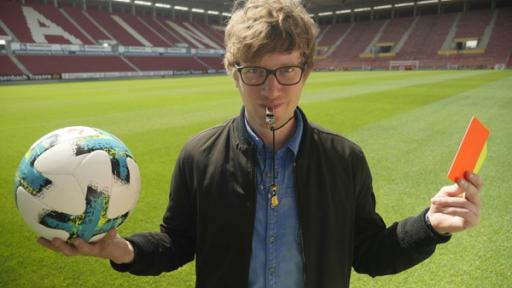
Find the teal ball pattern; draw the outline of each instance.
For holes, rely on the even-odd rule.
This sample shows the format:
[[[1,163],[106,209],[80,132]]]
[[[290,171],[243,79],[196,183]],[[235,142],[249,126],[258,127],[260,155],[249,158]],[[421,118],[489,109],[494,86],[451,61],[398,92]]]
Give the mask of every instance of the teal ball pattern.
[[[51,190],[53,182],[35,167],[36,160],[47,151],[60,144],[71,145],[73,157],[77,157],[97,151],[105,151],[110,162],[112,179],[120,185],[130,185],[132,176],[127,162],[129,157],[134,161],[132,153],[118,138],[109,133],[99,129],[86,127],[69,127],[54,131],[37,142],[24,156],[20,162],[15,178],[14,189],[14,197],[19,210],[17,195],[18,188],[21,188],[35,198],[44,199],[45,191]],[[90,184],[83,188],[85,192],[85,199],[77,199],[85,202],[85,209],[81,214],[73,215],[52,209],[41,209],[38,213],[38,223],[46,228],[66,231],[69,236],[67,242],[78,237],[86,241],[97,235],[105,233],[125,222],[130,212],[128,211],[116,217],[108,218],[107,212],[111,198],[109,187],[98,187],[98,185]],[[64,129],[82,128],[88,131],[88,135],[65,135]],[[137,174],[137,182],[140,176]]]

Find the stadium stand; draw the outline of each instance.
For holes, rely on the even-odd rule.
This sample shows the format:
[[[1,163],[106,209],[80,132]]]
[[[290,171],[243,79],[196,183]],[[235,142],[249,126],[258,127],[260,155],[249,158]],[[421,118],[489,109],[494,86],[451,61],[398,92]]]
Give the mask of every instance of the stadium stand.
[[[113,37],[110,37],[120,44],[128,46],[153,46],[145,38],[142,33],[143,32],[139,33],[132,28],[129,30],[124,29],[130,26],[122,20],[122,18],[115,14],[109,14],[104,12],[92,11],[85,11],[84,14],[90,17],[92,22],[95,23],[110,35]]]
[[[89,72],[111,72],[134,71],[132,67],[122,60],[122,58],[117,56],[67,56],[57,55],[52,56],[38,55],[18,55],[17,57],[24,66],[34,74],[72,73]]]
[[[57,8],[55,1],[25,0],[23,4],[15,0],[1,0],[0,5],[0,39],[9,39],[0,56],[0,75],[26,75],[80,73],[115,73],[132,76],[182,74],[187,71],[191,73],[217,73],[223,71],[223,28],[218,17],[208,24],[208,15],[182,15],[174,16],[152,13],[148,10],[135,10],[118,2],[110,8],[105,8],[106,2],[94,2],[85,9],[76,2],[62,1]],[[410,68],[430,69],[511,67],[512,37],[512,7],[501,7],[493,10],[489,9],[421,14],[415,17],[409,13],[402,17],[390,15],[371,20],[368,13],[355,17],[345,17],[341,24],[323,21],[317,41],[318,50],[314,68],[321,70],[330,69],[390,69],[390,62],[404,62]],[[162,74],[146,74],[155,71],[167,72]],[[469,46],[470,40],[477,44]]]
[[[378,42],[398,42],[402,36],[410,26],[415,18],[411,18],[409,17],[407,18],[399,18],[395,19],[388,24],[383,32],[381,37]]]
[[[322,28],[321,32],[319,34],[319,40],[317,40],[317,45],[323,47],[321,46],[325,46],[329,47],[335,44],[339,38],[341,38],[344,34],[350,27],[350,23],[341,23],[343,24],[328,25]]]
[[[137,31],[137,33],[145,38],[149,45],[145,45],[148,46],[164,47],[169,46],[169,43],[163,39],[162,40],[163,36],[159,35],[154,29],[151,29],[141,21],[139,17],[134,17],[133,15],[121,14],[120,13],[119,17],[135,31]]]
[[[166,20],[165,23],[166,23],[179,33],[182,39],[186,39],[186,43],[191,47],[205,48],[218,49],[222,49],[222,46],[209,37],[212,32],[209,31],[205,33],[196,28],[193,24],[188,21],[178,20]]]
[[[94,44],[94,42],[89,39],[72,23],[73,19],[66,18],[60,10],[50,6],[38,4],[34,4],[31,6],[22,6],[22,10],[26,17],[28,13],[35,13],[30,18],[41,23],[45,24],[51,33],[59,34],[59,31],[52,31],[55,29],[60,29],[71,35],[71,37],[65,38],[61,36],[57,35],[46,36],[46,41],[57,44]],[[76,43],[71,42],[70,38],[75,38],[80,42]],[[35,25],[39,26],[40,24],[36,22],[28,25]],[[46,18],[52,22],[50,23],[45,23]],[[37,42],[37,39],[33,39]]]
[[[398,52],[398,59],[409,60],[429,61],[430,66],[432,67],[444,61],[443,57],[437,54],[442,47],[456,18],[456,14],[452,13],[451,14],[437,15],[421,16],[418,20],[415,28],[412,32],[408,40],[404,45],[403,49]]]
[[[161,35],[169,42],[171,46],[176,43],[184,43],[184,40],[180,38],[177,34],[163,24],[165,20],[160,18],[141,17],[145,22],[146,23]]]
[[[456,38],[478,38],[484,34],[485,29],[491,20],[492,16],[492,12],[489,10],[476,10],[474,11],[469,11],[466,13],[462,14],[457,26]]]
[[[320,26],[319,37],[318,35],[317,42],[318,56],[315,62],[316,69],[325,70],[333,69],[336,65],[336,61],[330,57],[333,51],[344,41],[345,37],[350,31],[353,25],[349,23],[340,24]]]
[[[322,25],[317,28],[319,28],[318,35],[316,41],[317,45],[318,44],[322,41],[324,36],[328,30],[333,26],[331,25]]]
[[[498,10],[495,26],[495,29],[494,29],[485,53],[486,56],[498,59],[508,59],[501,62],[502,63],[507,63],[508,67],[512,67],[510,60],[510,56],[512,51],[512,39],[511,35],[512,27],[512,8],[507,8]]]
[[[0,1],[0,18],[6,26],[10,29],[13,34],[14,38],[20,42],[29,43],[34,42],[31,35],[31,32],[28,27],[20,5],[10,2],[4,2]]]
[[[192,22],[189,24],[205,35],[207,35],[211,37],[209,38],[219,46],[211,48],[224,48],[224,36],[222,31],[222,35],[218,30],[211,26],[204,24],[206,23],[200,22]]]
[[[9,57],[10,56],[0,54],[0,65],[1,69],[0,70],[2,75],[17,75],[22,74],[22,72],[18,67]]]
[[[335,59],[338,66],[351,66],[355,63],[360,61],[360,54],[364,53],[370,43],[376,36],[385,21],[377,20],[378,21],[356,23],[345,38],[329,57]]]
[[[331,55],[316,62],[316,67],[320,69],[387,69],[390,61],[419,61],[423,68],[437,69],[458,68],[492,68],[497,65],[504,64],[508,65],[508,57],[512,48],[512,42],[509,37],[512,26],[511,8],[503,8],[494,11],[486,10],[478,10],[465,13],[454,13],[390,19],[385,21],[380,20],[369,22],[355,22],[352,30]],[[473,49],[463,49],[457,46],[458,42],[473,39],[478,41],[479,45]],[[389,53],[378,53],[379,48],[386,45],[393,46]],[[492,26],[494,14],[498,15],[496,22]],[[395,47],[402,40],[403,46]],[[413,28],[408,35],[406,30]],[[486,41],[486,37],[491,39]]]
[[[61,8],[63,15],[64,13],[72,18],[79,27],[97,43],[101,40],[113,40],[105,33],[92,21],[90,17],[88,17],[80,10],[74,8],[68,7]]]
[[[191,70],[198,71],[207,70],[207,67],[193,57],[153,56],[127,56],[126,58],[137,67],[141,70],[146,71],[184,70]]]
[[[223,58],[221,57],[197,57],[198,61],[202,62],[205,66],[206,65],[209,69],[220,70],[224,69]]]

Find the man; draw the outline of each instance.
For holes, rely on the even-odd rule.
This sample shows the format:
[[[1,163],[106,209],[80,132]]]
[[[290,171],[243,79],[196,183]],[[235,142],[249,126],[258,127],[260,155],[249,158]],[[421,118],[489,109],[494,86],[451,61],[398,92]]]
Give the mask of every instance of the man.
[[[428,258],[434,251],[437,244],[448,241],[451,233],[461,231],[477,224],[479,220],[481,179],[477,175],[469,174],[456,185],[443,187],[431,201],[430,209],[387,227],[376,212],[370,172],[363,153],[359,147],[345,138],[312,125],[298,106],[301,93],[312,69],[317,28],[303,7],[294,0],[249,0],[236,8],[226,29],[226,46],[225,65],[241,95],[243,106],[240,115],[221,125],[205,131],[190,140],[182,150],[174,170],[169,203],[159,232],[137,234],[124,239],[113,230],[97,243],[88,244],[78,239],[71,245],[57,239],[50,241],[40,238],[38,243],[67,255],[90,255],[109,259],[116,270],[141,275],[155,275],[176,269],[196,258],[196,287],[348,287],[351,269],[374,276],[400,272]]]

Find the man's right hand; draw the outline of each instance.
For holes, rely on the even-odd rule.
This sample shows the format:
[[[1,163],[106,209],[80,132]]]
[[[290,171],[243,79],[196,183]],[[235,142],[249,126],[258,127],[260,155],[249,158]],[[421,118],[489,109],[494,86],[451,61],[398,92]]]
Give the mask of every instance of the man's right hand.
[[[126,240],[118,235],[116,229],[111,229],[104,237],[97,241],[88,243],[79,238],[74,239],[70,245],[61,239],[57,238],[52,239],[51,241],[41,237],[37,238],[37,242],[43,246],[52,250],[63,254],[67,256],[91,256],[108,259],[118,264],[129,263],[133,261],[134,255],[134,250],[131,244]]]

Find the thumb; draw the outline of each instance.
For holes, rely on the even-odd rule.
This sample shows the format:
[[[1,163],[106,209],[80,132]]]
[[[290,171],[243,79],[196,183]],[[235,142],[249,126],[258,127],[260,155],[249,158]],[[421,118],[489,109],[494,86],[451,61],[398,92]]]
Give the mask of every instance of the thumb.
[[[105,235],[102,240],[105,242],[107,242],[116,238],[118,234],[117,235],[117,231],[114,227],[113,229],[109,230]]]

